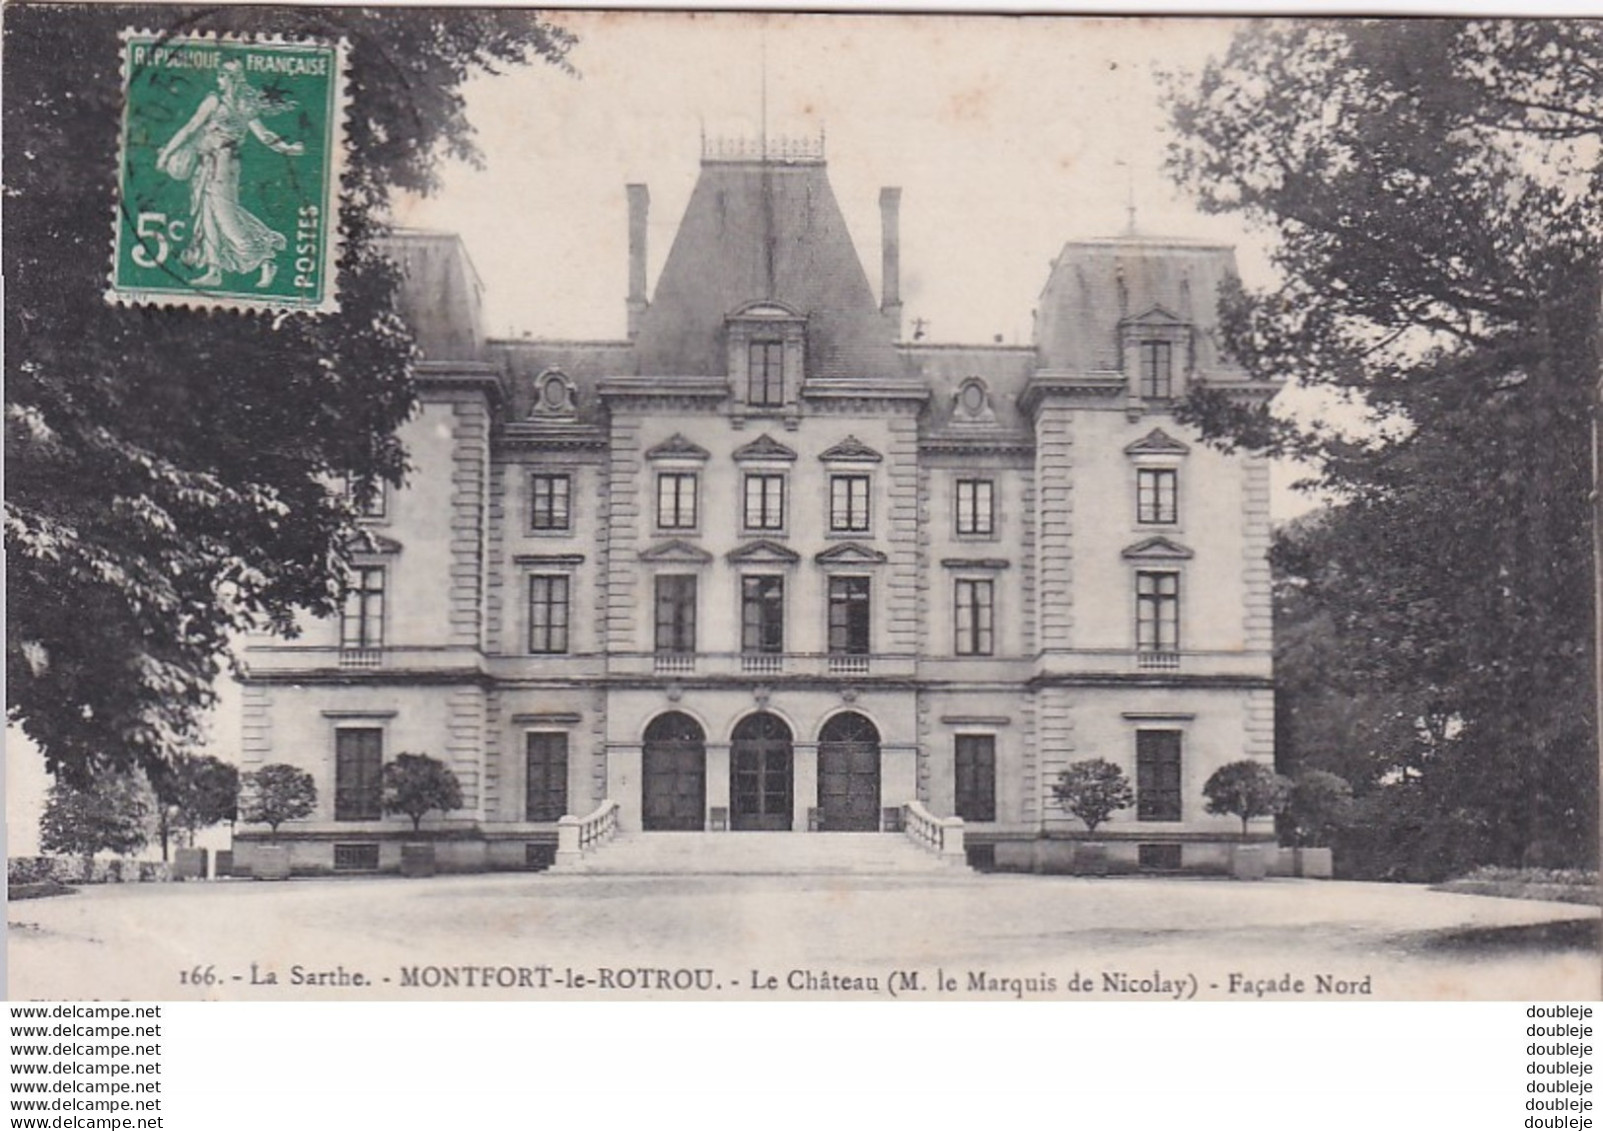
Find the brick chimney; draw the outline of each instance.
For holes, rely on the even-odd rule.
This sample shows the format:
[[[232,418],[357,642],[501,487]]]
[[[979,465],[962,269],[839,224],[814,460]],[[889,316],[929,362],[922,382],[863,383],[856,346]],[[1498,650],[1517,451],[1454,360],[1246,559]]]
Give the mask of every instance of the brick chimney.
[[[900,339],[902,331],[902,304],[900,296],[899,263],[899,211],[901,191],[900,187],[883,187],[880,194],[880,206],[882,221],[882,295],[881,310],[891,324],[895,338]]]
[[[627,336],[631,341],[637,337],[644,314],[649,305],[646,295],[647,227],[650,197],[648,187],[643,184],[628,184],[626,188],[629,220],[629,290],[627,302]]]

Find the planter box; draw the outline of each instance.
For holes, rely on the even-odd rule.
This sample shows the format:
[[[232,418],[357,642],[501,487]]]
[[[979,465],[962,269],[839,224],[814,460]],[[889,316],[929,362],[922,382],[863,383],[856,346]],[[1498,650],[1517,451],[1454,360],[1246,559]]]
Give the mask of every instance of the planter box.
[[[192,848],[179,848],[175,851],[172,869],[172,876],[174,880],[206,879],[208,875],[208,853],[206,849]]]
[[[1109,864],[1107,846],[1103,844],[1082,842],[1074,845],[1073,864],[1073,874],[1085,876],[1104,876],[1108,874]]]
[[[432,843],[407,843],[402,845],[400,869],[402,875],[409,878],[425,878],[435,876],[437,871],[435,847]]]
[[[263,844],[255,847],[251,854],[250,867],[253,878],[259,880],[287,880],[291,875],[289,846],[277,844]]]
[[[234,852],[230,850],[217,850],[214,875],[218,878],[232,877],[234,873]]]
[[[1321,879],[1328,880],[1333,878],[1333,850],[1327,847],[1298,849],[1297,874],[1305,878]]]
[[[1238,845],[1233,848],[1231,863],[1231,875],[1236,880],[1254,881],[1264,879],[1267,873],[1268,861],[1263,847],[1258,845]]]

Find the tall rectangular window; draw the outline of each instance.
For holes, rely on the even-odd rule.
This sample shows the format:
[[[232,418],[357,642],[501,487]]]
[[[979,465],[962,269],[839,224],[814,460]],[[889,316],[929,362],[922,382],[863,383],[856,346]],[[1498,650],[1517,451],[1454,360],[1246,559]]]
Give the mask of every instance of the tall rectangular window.
[[[958,655],[992,655],[994,646],[993,634],[994,620],[994,590],[992,581],[984,579],[956,579],[955,584],[954,614],[955,618],[955,650]]]
[[[745,653],[779,653],[784,651],[784,584],[782,576],[748,576],[742,578],[742,648]]]
[[[383,733],[381,728],[355,727],[335,730],[335,819],[345,821],[376,820],[381,819],[383,743]]]
[[[570,578],[566,575],[532,575],[529,579],[529,649],[531,653],[564,653],[568,651],[569,639]]]
[[[1141,341],[1139,345],[1139,362],[1140,396],[1148,398],[1170,398],[1173,393],[1172,355],[1172,343],[1165,341]]]
[[[867,655],[870,651],[870,579],[865,577],[831,577],[829,581],[828,597],[829,603],[829,653],[839,655]]]
[[[955,799],[956,815],[967,821],[992,821],[996,819],[995,796],[996,769],[995,756],[995,738],[991,735],[958,735],[955,746]]]
[[[361,566],[351,569],[341,616],[341,647],[345,649],[373,649],[383,647],[385,572],[382,566]]]
[[[1146,524],[1174,524],[1177,520],[1177,486],[1178,472],[1174,469],[1137,468],[1137,496],[1138,522]]]
[[[1169,571],[1141,571],[1136,574],[1137,598],[1137,612],[1136,635],[1138,652],[1179,652],[1179,574]]]
[[[754,473],[744,476],[744,525],[746,530],[782,530],[784,526],[785,502],[785,476],[781,474]]]
[[[527,733],[526,741],[526,820],[532,822],[557,821],[566,814],[568,803],[568,736],[563,733]]]
[[[748,346],[748,404],[752,406],[776,407],[784,405],[783,358],[784,347],[782,342],[772,341],[753,341]]]
[[[1181,790],[1181,732],[1176,730],[1141,730],[1136,732],[1137,748],[1137,815],[1139,820],[1154,821],[1177,821],[1182,819]]]
[[[963,536],[988,536],[994,534],[994,483],[987,479],[959,479],[956,483],[956,533]]]
[[[830,530],[837,533],[852,532],[856,533],[867,532],[870,528],[869,503],[870,478],[865,475],[837,475],[831,477]]]
[[[685,473],[672,472],[658,474],[657,522],[658,528],[676,530],[693,529],[697,526],[697,496],[698,478],[695,473]]]
[[[571,519],[571,477],[565,474],[535,474],[531,480],[531,529],[538,531],[564,531],[570,529]]]
[[[655,630],[655,650],[660,653],[694,653],[696,649],[696,611],[697,577],[681,575],[665,575],[656,577],[655,586],[656,611]]]

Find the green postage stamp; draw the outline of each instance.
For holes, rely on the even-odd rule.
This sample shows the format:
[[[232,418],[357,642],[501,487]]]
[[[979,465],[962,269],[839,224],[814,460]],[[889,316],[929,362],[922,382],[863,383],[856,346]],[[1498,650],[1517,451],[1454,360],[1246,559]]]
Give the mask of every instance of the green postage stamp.
[[[336,271],[340,172],[343,164],[345,52],[343,43],[174,35],[129,30],[123,34],[123,112],[109,301],[120,303],[275,311],[329,312],[338,308]]]

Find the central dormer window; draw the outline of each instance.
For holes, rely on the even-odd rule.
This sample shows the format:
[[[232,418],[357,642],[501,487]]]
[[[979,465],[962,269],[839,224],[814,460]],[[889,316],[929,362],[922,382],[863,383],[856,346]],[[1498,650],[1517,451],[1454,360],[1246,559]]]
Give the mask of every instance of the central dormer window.
[[[726,317],[728,377],[735,402],[734,411],[737,425],[745,415],[782,416],[788,429],[796,426],[804,371],[807,321],[805,315],[781,303],[769,299],[747,304]]]
[[[748,357],[748,404],[754,407],[782,407],[785,402],[784,361],[784,347],[781,341],[754,341],[749,344]]]

